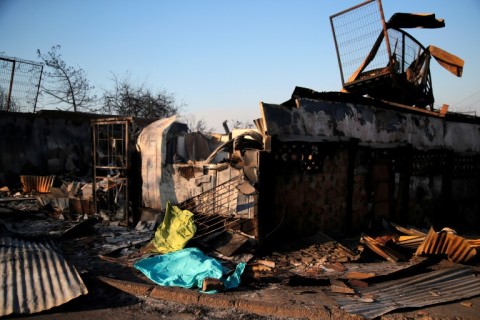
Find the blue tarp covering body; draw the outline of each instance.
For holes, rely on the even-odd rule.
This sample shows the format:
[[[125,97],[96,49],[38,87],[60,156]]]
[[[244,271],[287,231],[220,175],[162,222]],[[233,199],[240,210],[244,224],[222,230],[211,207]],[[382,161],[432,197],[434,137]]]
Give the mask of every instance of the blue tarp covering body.
[[[240,277],[245,268],[245,263],[239,263],[236,268],[233,274],[228,277],[225,276],[229,270],[222,265],[219,261],[206,255],[200,250],[196,248],[187,248],[178,251],[162,255],[159,255],[143,259],[135,263],[134,267],[139,270],[146,276],[154,282],[163,286],[176,286],[186,288],[193,288],[195,287],[202,288],[204,278],[212,278],[224,280],[225,289],[237,288],[240,283]]]

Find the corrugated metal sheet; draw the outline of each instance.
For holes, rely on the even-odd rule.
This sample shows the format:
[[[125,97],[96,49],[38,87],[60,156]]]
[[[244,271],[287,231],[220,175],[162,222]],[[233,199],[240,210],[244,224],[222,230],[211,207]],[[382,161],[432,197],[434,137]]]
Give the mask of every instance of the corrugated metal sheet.
[[[480,295],[480,279],[471,272],[470,268],[453,268],[434,271],[428,273],[386,282],[363,289],[360,289],[357,297],[351,297],[343,295],[332,295],[332,297],[340,305],[341,309],[353,314],[358,314],[370,319],[377,317],[394,310],[402,308],[420,307],[468,298],[475,296]]]
[[[408,272],[412,273],[414,269],[422,268],[423,263],[427,260],[420,260],[420,257],[417,262],[410,261],[406,262],[402,262],[392,263],[386,261],[382,262],[377,262],[361,263],[349,262],[342,265],[347,269],[338,277],[343,277],[349,279],[368,279],[376,277],[384,277],[393,276],[397,274]]]
[[[55,176],[37,176],[21,175],[20,178],[22,185],[23,192],[27,193],[35,190],[36,191],[40,193],[49,193],[54,180]]]
[[[444,231],[436,233],[432,227],[415,253],[417,255],[436,255],[443,254],[447,255],[450,261],[462,263],[471,260],[476,254],[476,249],[472,247],[468,241],[462,237]]]
[[[77,297],[88,293],[87,289],[75,268],[66,261],[57,247],[51,240],[29,240],[11,236],[1,236],[0,241],[0,317],[14,313],[19,314],[30,314],[43,311],[63,304]]]

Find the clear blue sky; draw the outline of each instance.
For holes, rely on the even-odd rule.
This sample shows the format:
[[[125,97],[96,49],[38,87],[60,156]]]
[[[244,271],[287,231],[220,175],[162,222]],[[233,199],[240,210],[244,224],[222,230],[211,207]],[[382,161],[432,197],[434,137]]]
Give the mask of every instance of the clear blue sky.
[[[91,0],[0,0],[0,25],[1,39],[0,52],[8,56],[37,61],[36,49],[46,52],[54,45],[61,45],[61,54],[67,64],[84,69],[90,82],[98,88],[112,87],[111,73],[121,76],[128,72],[132,80],[140,83],[145,82],[150,89],[164,89],[188,105],[184,112],[206,121],[208,125],[222,132],[221,121],[233,119],[249,121],[260,117],[259,102],[278,103],[288,100],[295,86],[303,86],[319,91],[337,91],[342,88],[329,17],[363,1],[341,0],[159,0],[155,1]],[[431,61],[433,86],[437,108],[444,103],[451,104],[451,110],[474,111],[480,116],[480,43],[477,36],[480,31],[480,0],[448,0],[382,0],[386,19],[396,12],[436,13],[437,18],[445,18],[446,27],[442,29],[412,29],[406,30],[426,46],[432,44],[465,59],[463,78],[457,78]]]

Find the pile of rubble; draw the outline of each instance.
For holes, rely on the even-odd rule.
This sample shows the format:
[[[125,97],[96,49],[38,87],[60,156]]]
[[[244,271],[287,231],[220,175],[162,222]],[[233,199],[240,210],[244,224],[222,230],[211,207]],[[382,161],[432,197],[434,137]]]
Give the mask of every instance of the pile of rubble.
[[[193,236],[181,246],[187,249],[199,248],[226,268],[227,276],[241,265],[241,282],[244,290],[253,290],[260,285],[276,282],[288,286],[317,286],[335,301],[344,311],[372,318],[402,307],[420,307],[480,295],[480,282],[474,274],[478,271],[476,250],[480,243],[478,238],[460,236],[447,227],[437,233],[433,228],[427,231],[385,222],[383,231],[376,238],[363,234],[357,238],[337,240],[320,231],[312,236],[283,244],[279,243],[267,255],[261,255],[245,235],[233,236],[223,245],[213,248],[195,240]],[[173,217],[164,218],[165,213],[145,211],[135,228],[127,228],[110,219],[97,214],[90,215],[83,209],[79,212],[72,207],[71,199],[88,200],[91,195],[91,183],[69,181],[51,188],[49,193],[11,193],[8,189],[2,188],[2,207],[16,202],[18,209],[3,209],[1,218],[2,228],[5,232],[2,244],[26,236],[46,237],[55,239],[61,246],[63,252],[81,274],[90,274],[146,283],[150,281],[134,267],[137,263],[159,255],[151,250],[156,237],[167,237],[165,222]],[[202,278],[198,290],[219,292],[227,290],[222,279]],[[25,212],[20,220],[17,215],[23,208]],[[238,236],[242,240],[236,244],[234,240]],[[16,198],[16,201],[5,201],[9,198]],[[407,290],[411,298],[405,298]],[[28,207],[24,203],[34,203]],[[183,208],[177,208],[181,214]],[[77,285],[83,287],[81,282]]]

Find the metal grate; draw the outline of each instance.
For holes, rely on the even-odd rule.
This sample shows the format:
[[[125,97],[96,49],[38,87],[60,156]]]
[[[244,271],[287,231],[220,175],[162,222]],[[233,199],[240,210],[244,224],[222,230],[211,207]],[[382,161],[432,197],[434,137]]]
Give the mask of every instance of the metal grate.
[[[195,222],[197,226],[197,231],[194,238],[202,238],[205,240],[210,236],[214,236],[230,227],[238,224],[241,220],[237,215],[237,198],[238,192],[237,187],[240,177],[239,175],[229,180],[179,204],[179,207],[191,211],[195,216]]]
[[[453,169],[453,177],[458,179],[459,178],[474,178],[480,176],[480,156],[472,155],[474,156],[458,156],[454,158]]]
[[[431,153],[421,152],[413,155],[412,164],[412,176],[422,176],[437,175],[441,175],[445,173],[448,162],[447,155],[446,153],[431,152]]]
[[[16,112],[35,112],[42,72],[43,70],[43,65],[41,64],[16,58],[0,57],[0,110]]]
[[[383,32],[384,18],[380,2],[376,0],[372,0],[346,10],[330,17],[335,42],[340,66],[342,80],[342,84],[348,83],[350,78],[362,64],[371,51],[376,41]],[[387,46],[384,40],[379,48],[375,57],[364,71],[386,67],[389,61],[389,55]]]
[[[95,145],[96,167],[109,170],[108,174],[115,174],[114,170],[122,169],[126,167],[126,153],[127,147],[126,143],[127,131],[127,126],[125,121],[99,122],[98,121],[94,123],[95,129]]]

